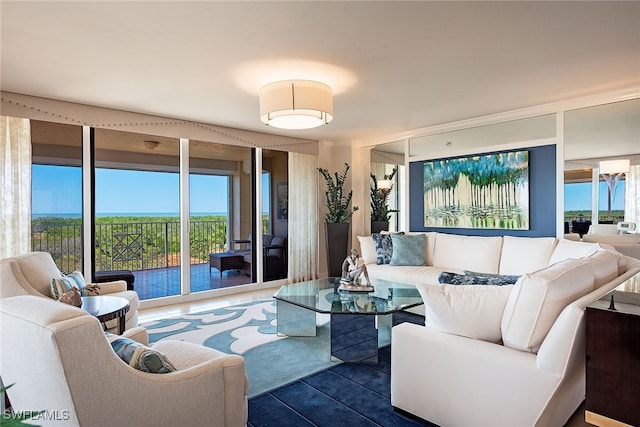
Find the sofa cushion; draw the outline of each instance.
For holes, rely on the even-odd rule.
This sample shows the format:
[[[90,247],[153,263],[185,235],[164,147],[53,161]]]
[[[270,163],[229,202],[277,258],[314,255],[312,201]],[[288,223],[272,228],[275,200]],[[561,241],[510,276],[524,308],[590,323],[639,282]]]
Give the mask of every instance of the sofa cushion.
[[[417,285],[425,306],[425,325],[431,328],[443,332],[491,342],[498,342],[501,338],[501,321],[504,309],[513,285],[506,286],[444,285]]]
[[[357,236],[358,240],[360,244],[360,256],[362,257],[365,264],[371,264],[376,263],[376,250],[375,243],[372,236]]]
[[[499,274],[504,275],[520,275],[538,270],[547,267],[551,256],[557,243],[557,239],[550,237],[535,238],[527,237],[522,237],[504,236],[503,241],[500,259]]]
[[[590,256],[602,248],[598,243],[589,243],[577,241],[573,241],[565,239],[561,239],[555,248],[549,260],[548,265],[550,265],[569,259],[578,259]]]
[[[500,259],[502,243],[502,237],[466,236],[454,235],[443,233],[438,233],[433,258],[433,265],[447,270],[454,269],[458,269],[497,274],[499,270]]]
[[[125,362],[130,366],[141,371],[151,373],[167,373],[176,371],[175,367],[171,364],[163,354],[152,348],[128,338],[112,334],[105,333],[115,353]]]
[[[367,265],[368,274],[372,278],[392,281],[399,283],[403,283],[411,285],[424,284],[430,284],[437,285],[439,274],[445,270],[440,268],[431,266],[392,266],[388,264],[378,265],[374,263]]]
[[[516,283],[520,276],[514,275],[501,275],[464,271],[463,275],[449,272],[442,272],[439,277],[439,283],[443,284],[460,285],[488,285],[499,286],[512,285]]]
[[[587,260],[568,259],[554,264],[547,268],[523,275],[521,279],[515,284],[507,302],[501,322],[502,338],[505,346],[517,349],[536,353],[545,337],[560,313],[566,306],[580,297],[592,291],[594,287],[594,273]]]
[[[393,234],[391,235],[392,243],[392,255],[389,264],[395,266],[419,266],[426,265],[426,240],[427,236],[423,234],[411,235]]]

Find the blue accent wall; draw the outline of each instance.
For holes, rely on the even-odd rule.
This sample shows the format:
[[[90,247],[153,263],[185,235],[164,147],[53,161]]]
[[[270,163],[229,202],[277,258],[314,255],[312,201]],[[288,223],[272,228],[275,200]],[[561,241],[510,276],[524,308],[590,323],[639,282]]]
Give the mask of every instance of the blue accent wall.
[[[453,234],[487,236],[499,236],[506,235],[524,237],[555,237],[556,230],[556,145],[551,145],[518,149],[513,151],[529,150],[529,215],[529,230],[479,229],[459,228],[424,227],[423,178],[423,161],[411,162],[409,166],[409,187],[410,231],[435,231]]]

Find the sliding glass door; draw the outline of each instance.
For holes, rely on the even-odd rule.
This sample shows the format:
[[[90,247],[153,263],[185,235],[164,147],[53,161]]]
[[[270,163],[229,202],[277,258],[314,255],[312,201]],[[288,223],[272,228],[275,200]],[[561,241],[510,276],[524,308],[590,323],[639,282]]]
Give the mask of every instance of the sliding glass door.
[[[94,217],[95,229],[95,271],[130,269],[135,275],[135,289],[142,299],[147,299],[181,294],[180,279],[180,255],[179,178],[179,140],[125,132],[94,129],[95,187],[94,191],[95,199]]]
[[[49,252],[60,270],[65,273],[82,270],[83,262],[82,216],[82,127],[67,125],[31,120],[32,151],[32,250]]]

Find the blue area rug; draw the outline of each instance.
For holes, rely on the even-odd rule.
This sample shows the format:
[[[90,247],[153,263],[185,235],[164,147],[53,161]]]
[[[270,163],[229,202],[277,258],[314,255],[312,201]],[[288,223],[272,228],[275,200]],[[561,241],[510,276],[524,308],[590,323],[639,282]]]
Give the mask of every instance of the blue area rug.
[[[244,357],[249,383],[249,398],[258,395],[311,374],[331,367],[341,363],[330,359],[330,329],[328,323],[319,325],[317,337],[292,337],[278,336],[276,328],[276,308],[274,300],[259,301],[166,319],[141,324],[148,330],[150,343],[165,339],[181,340],[202,345],[228,353],[240,354]]]
[[[436,426],[428,422],[407,417],[393,410],[390,400],[391,349],[387,346],[379,350],[378,363],[351,362],[337,365],[256,397],[249,400],[249,414],[248,425],[252,427],[287,426],[408,426]],[[424,317],[403,314],[394,315],[394,324],[408,321],[424,324]]]

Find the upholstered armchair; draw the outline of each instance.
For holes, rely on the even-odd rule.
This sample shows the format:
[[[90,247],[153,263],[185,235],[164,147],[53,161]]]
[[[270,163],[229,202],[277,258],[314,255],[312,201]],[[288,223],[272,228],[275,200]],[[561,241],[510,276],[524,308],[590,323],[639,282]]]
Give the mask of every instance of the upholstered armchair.
[[[0,305],[1,339],[0,375],[5,385],[14,384],[7,392],[14,412],[44,410],[43,418],[35,418],[34,423],[76,426],[245,426],[247,421],[247,396],[248,385],[243,357],[236,355],[230,355],[202,346],[181,341],[161,341],[150,347],[162,353],[173,366],[176,371],[162,374],[143,372],[125,363],[112,348],[97,319],[80,309],[45,298],[27,295],[3,299]],[[124,333],[144,341],[148,338],[144,328],[135,328]]]
[[[33,252],[26,254],[0,260],[0,299],[21,295],[34,295],[48,298],[52,298],[51,283],[53,278],[59,278],[63,276],[57,267],[50,254],[46,252]],[[100,283],[100,295],[118,296],[128,300],[130,307],[126,315],[125,329],[136,327],[138,323],[138,309],[140,305],[138,294],[134,291],[128,291],[126,282],[122,280]],[[109,321],[106,327],[111,331],[116,331],[116,321]]]

